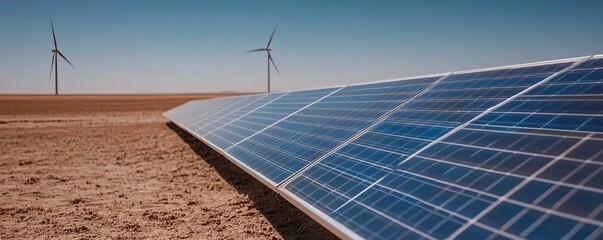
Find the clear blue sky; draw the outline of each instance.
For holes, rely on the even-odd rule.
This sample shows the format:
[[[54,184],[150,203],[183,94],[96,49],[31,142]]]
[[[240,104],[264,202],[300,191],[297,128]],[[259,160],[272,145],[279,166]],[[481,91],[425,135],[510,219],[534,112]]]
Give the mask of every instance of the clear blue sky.
[[[273,77],[273,90],[291,90],[380,80],[416,75],[580,56],[603,53],[603,1],[555,1],[549,0],[471,1],[260,1],[49,1],[1,0],[0,5],[0,93],[54,93],[54,80],[49,81],[52,41],[49,16],[53,17],[59,48],[77,67],[74,71],[63,61],[59,62],[59,77],[62,93],[150,93],[177,92],[264,91],[266,83],[266,57],[264,53],[244,54],[245,50],[264,47],[275,23],[280,24],[273,42],[273,55],[282,75]]]

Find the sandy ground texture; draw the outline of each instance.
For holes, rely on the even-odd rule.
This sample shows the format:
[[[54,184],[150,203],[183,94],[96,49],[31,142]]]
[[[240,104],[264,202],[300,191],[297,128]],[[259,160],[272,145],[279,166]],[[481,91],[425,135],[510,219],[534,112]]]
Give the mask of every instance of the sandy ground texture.
[[[163,239],[189,238],[202,239],[333,239],[333,235],[289,203],[202,143],[161,116],[162,112],[193,98],[211,97],[211,96],[0,96],[0,239],[30,238],[85,239],[131,239],[140,238]]]

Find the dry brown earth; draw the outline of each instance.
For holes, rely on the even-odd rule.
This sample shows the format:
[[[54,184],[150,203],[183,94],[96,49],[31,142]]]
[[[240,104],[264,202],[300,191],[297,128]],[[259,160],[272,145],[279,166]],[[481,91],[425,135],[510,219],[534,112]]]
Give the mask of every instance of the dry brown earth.
[[[174,95],[164,96],[0,96],[0,239],[31,238],[89,239],[102,238],[141,238],[164,239],[184,238],[209,239],[330,239],[334,236],[279,196],[193,137],[161,117],[161,113],[188,100],[215,96]]]

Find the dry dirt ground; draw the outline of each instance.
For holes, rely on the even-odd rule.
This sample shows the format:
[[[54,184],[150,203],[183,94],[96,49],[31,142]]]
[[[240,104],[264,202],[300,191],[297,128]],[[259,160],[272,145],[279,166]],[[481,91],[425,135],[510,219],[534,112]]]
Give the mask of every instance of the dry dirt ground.
[[[87,239],[103,238],[120,239],[144,238],[159,239],[189,238],[200,239],[327,239],[336,237],[279,196],[193,137],[169,122],[160,113],[188,100],[212,96],[181,96],[0,96],[0,239],[30,238]]]

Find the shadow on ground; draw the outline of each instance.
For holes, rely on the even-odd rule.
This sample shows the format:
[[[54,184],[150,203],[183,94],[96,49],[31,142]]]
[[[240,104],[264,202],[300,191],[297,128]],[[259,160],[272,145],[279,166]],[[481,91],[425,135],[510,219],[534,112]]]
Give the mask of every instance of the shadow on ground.
[[[239,192],[249,196],[254,205],[259,211],[285,239],[338,239],[334,235],[276,193],[258,181],[210,147],[187,132],[171,122],[166,125],[181,137],[199,157],[209,164],[232,186]]]

